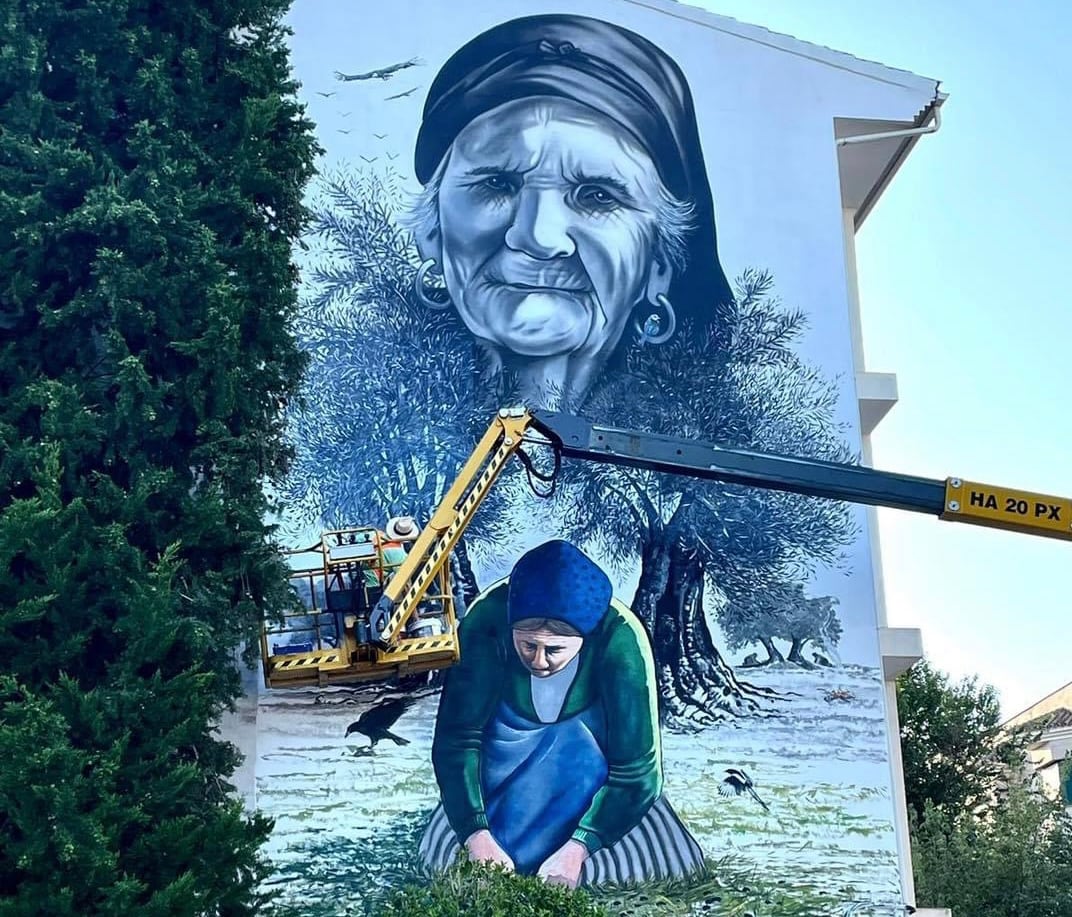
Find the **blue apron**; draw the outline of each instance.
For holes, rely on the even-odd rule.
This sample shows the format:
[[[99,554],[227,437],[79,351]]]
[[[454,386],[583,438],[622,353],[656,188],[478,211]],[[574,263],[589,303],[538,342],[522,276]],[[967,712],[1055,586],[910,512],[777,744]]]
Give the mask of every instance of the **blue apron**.
[[[605,735],[605,724],[598,704],[560,722],[543,723],[522,717],[503,702],[483,732],[481,780],[486,811],[492,835],[513,860],[518,873],[534,873],[545,860],[569,839],[598,790],[604,785],[609,770],[601,745]]]

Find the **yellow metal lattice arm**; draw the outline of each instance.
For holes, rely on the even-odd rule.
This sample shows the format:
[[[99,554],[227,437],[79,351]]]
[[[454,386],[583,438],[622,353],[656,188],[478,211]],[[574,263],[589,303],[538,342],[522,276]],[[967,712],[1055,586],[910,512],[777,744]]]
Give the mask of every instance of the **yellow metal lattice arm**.
[[[405,624],[414,613],[442,566],[449,562],[449,556],[478,508],[510,458],[518,451],[523,436],[533,422],[528,411],[521,409],[504,409],[497,414],[414,544],[405,560],[390,580],[370,616],[372,638],[383,647],[388,648],[396,644]]]

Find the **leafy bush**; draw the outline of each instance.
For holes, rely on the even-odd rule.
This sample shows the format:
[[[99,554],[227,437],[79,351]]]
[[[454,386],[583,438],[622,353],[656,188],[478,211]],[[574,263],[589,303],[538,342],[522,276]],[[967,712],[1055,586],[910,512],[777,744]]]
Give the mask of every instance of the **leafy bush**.
[[[1027,732],[1002,730],[1000,700],[994,687],[970,678],[956,682],[923,660],[897,678],[897,702],[907,804],[918,818],[928,805],[946,814],[953,815],[972,810],[981,811],[995,806],[1004,794],[1010,771],[1015,771],[1023,760],[1025,742],[1032,737]]]
[[[728,858],[711,863],[708,868],[686,878],[575,891],[548,885],[538,878],[520,876],[487,866],[465,863],[431,880],[407,886],[374,912],[377,917],[592,917],[657,917],[713,915],[744,917],[751,915],[776,915],[780,917],[825,917],[853,910],[851,905],[810,887],[790,887],[775,877],[760,875],[761,871],[735,864]]]
[[[912,846],[917,900],[929,906],[951,908],[954,914],[975,917],[1066,917],[1072,913],[1072,820],[1061,805],[1042,796],[1030,788],[1014,785],[1004,799],[982,819],[969,812],[950,814],[928,804],[921,822],[913,828]]]
[[[533,917],[605,917],[607,911],[592,902],[586,893],[548,884],[539,878],[508,873],[500,868],[465,862],[421,885],[411,885],[397,892],[379,913],[384,917]]]

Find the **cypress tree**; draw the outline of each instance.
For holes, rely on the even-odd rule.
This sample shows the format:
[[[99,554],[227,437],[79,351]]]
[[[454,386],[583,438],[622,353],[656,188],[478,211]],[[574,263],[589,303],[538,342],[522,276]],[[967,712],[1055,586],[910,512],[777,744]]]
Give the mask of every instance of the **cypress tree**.
[[[301,196],[318,150],[291,78],[282,19],[288,0],[6,0],[0,20],[0,915],[240,915],[259,911],[265,865],[258,850],[271,825],[244,812],[227,785],[238,752],[213,735],[213,724],[239,693],[236,648],[253,635],[262,609],[285,600],[285,576],[267,529],[265,488],[286,466],[279,412],[297,384],[303,361],[289,331],[296,300],[291,248],[305,219]]]

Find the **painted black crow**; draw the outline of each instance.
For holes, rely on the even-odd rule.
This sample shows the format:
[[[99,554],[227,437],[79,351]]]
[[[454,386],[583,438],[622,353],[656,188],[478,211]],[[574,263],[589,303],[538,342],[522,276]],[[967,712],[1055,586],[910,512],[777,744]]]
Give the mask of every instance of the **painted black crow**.
[[[382,740],[389,739],[399,746],[409,744],[409,740],[392,733],[390,729],[408,708],[416,702],[416,697],[402,697],[380,703],[366,711],[355,721],[347,727],[345,738],[357,732],[370,738],[370,745],[363,751],[354,752],[360,754],[372,754],[377,743]]]

